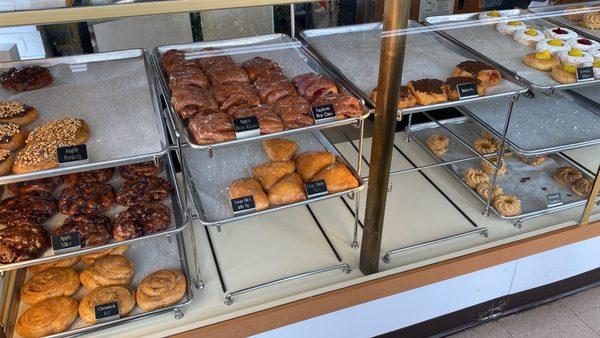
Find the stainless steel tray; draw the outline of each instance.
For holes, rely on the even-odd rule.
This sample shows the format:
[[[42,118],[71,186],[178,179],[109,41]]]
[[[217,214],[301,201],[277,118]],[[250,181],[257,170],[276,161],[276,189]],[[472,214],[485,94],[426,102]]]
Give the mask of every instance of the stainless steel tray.
[[[109,167],[151,160],[166,153],[167,147],[166,135],[158,102],[158,94],[154,79],[154,68],[151,64],[150,55],[143,49],[133,49],[121,51],[3,63],[0,63],[0,72],[9,67],[25,65],[41,65],[49,68],[54,77],[54,83],[47,87],[33,91],[21,92],[8,91],[0,87],[0,100],[16,100],[34,107],[39,111],[39,119],[26,128],[30,130],[50,120],[66,117],[81,117],[89,124],[91,132],[89,139],[86,143],[90,161],[87,163],[17,175],[0,176],[0,184],[23,181],[69,173]]]
[[[514,155],[505,159],[508,171],[505,175],[498,176],[496,184],[501,186],[505,193],[515,195],[522,201],[522,214],[515,216],[502,216],[492,205],[491,209],[501,218],[508,220],[526,219],[579,206],[585,205],[586,200],[577,196],[567,187],[561,186],[552,179],[552,175],[561,166],[573,166],[581,170],[588,178],[594,178],[587,170],[570,161],[559,153],[548,155],[548,159],[538,166],[532,166],[524,163]],[[442,134],[452,139],[448,133],[434,122],[415,125],[411,127],[411,133],[414,139],[433,157],[440,162],[465,157],[464,146],[457,147],[451,142],[446,154],[439,156],[432,153],[426,145],[426,141],[432,134]],[[485,205],[487,201],[466,185],[463,179],[463,174],[466,169],[471,168],[480,169],[480,160],[470,160],[445,166],[445,168]],[[465,117],[438,121],[451,129],[462,131],[462,134],[481,135],[486,131]],[[561,193],[563,205],[547,208],[546,194]]]
[[[581,98],[560,92],[550,96],[541,94],[531,98],[522,96],[514,105],[506,138],[508,145],[517,152],[526,155],[534,155],[557,152],[591,145],[600,144],[600,114],[598,106]],[[502,134],[506,117],[507,103],[500,100],[490,100],[485,102],[471,103],[457,109],[471,117],[500,139]]]
[[[597,104],[600,107],[600,86],[594,86],[590,87],[587,87],[575,89],[571,91],[571,92]],[[595,109],[597,113],[600,109],[599,107]]]
[[[270,161],[263,149],[261,142],[255,142],[225,149],[215,150],[211,159],[206,152],[200,152],[188,147],[182,149],[183,157],[186,165],[188,180],[193,202],[200,221],[203,225],[210,226],[219,225],[259,215],[340,196],[364,189],[364,184],[352,166],[346,162],[339,153],[319,131],[292,135],[286,138],[299,144],[298,154],[309,151],[328,151],[336,155],[336,157],[350,169],[359,182],[359,186],[353,189],[309,199],[299,202],[242,215],[234,216],[230,206],[230,199],[228,191],[229,184],[234,180],[246,177],[252,177],[251,168]]]
[[[596,29],[596,30],[591,29],[581,26],[578,22],[566,19],[564,15],[567,8],[579,5],[590,7],[600,5],[600,1],[589,1],[591,2],[573,3],[561,5],[555,5],[544,7],[538,7],[529,9],[527,10],[557,24],[558,25],[566,27],[576,31],[582,35],[591,38],[600,39],[600,30]]]
[[[377,84],[378,76],[382,26],[379,22],[366,24],[301,31],[300,36],[314,53],[319,56],[323,63],[335,71],[348,87],[353,88],[372,107],[376,106],[370,96],[372,90]],[[402,83],[425,78],[437,78],[443,81],[450,77],[455,66],[459,63],[468,59],[481,60],[479,56],[455,45],[430,29],[410,20],[409,27],[413,29],[413,33],[408,32]],[[426,106],[420,106],[404,109],[402,113],[407,114],[460,105],[469,102],[479,101],[495,97],[512,96],[527,90],[526,86],[522,85],[507,73],[503,73],[504,78],[498,85],[488,89],[487,95],[458,101],[452,101]]]
[[[231,56],[238,65],[245,61],[254,57],[259,56],[270,59],[278,63],[281,67],[285,76],[290,80],[297,75],[309,72],[314,72],[326,75],[338,83],[342,90],[347,90],[340,82],[336,76],[319,64],[317,60],[304,49],[300,43],[283,34],[271,34],[259,36],[224,40],[209,42],[199,42],[187,44],[161,46],[154,48],[154,56],[156,60],[160,60],[160,56],[169,49],[177,49],[184,50],[189,58],[198,58],[203,57],[201,50],[208,47],[219,48]],[[185,124],[175,110],[171,102],[171,95],[168,86],[168,81],[164,73],[157,64],[156,72],[159,78],[160,86],[168,108],[170,121],[174,126],[179,136],[183,136],[183,141],[196,149],[214,149],[226,147],[272,138],[285,136],[303,132],[327,128],[351,124],[367,117],[371,113],[366,109],[362,116],[313,125],[308,127],[283,131],[283,132],[206,145],[197,144],[186,128]]]
[[[123,241],[117,241],[113,239],[106,245],[87,248],[83,248],[78,251],[58,254],[56,256],[50,247],[41,257],[27,261],[8,264],[0,265],[0,272],[21,268],[59,259],[102,250],[119,246],[126,244],[139,242],[180,232],[184,229],[188,222],[184,215],[182,208],[183,204],[183,192],[177,181],[174,170],[170,153],[162,160],[166,167],[162,176],[171,183],[173,187],[169,198],[161,202],[171,209],[171,224],[169,228],[163,231]],[[54,229],[63,224],[64,220],[67,216],[59,213],[42,224],[50,235]],[[116,214],[127,209],[126,207],[115,204],[106,214],[113,222]],[[116,189],[121,186],[123,179],[119,177],[118,171],[115,171],[115,175],[109,183]],[[57,198],[65,185],[55,189],[55,197]]]
[[[564,89],[588,86],[600,83],[600,80],[595,80],[570,84],[561,84],[552,79],[550,73],[536,70],[525,65],[522,61],[525,55],[534,51],[531,47],[523,46],[515,42],[512,37],[503,35],[497,32],[493,23],[483,23],[478,20],[479,13],[471,13],[441,16],[426,17],[425,22],[433,28],[459,45],[472,51],[487,59],[487,61],[498,68],[510,73],[514,77],[525,83],[533,90],[551,93],[556,89]],[[537,18],[536,14],[531,14],[519,9],[499,11],[509,16],[513,16],[515,20],[521,20],[527,25],[541,30],[556,26],[556,24]]]
[[[131,244],[125,256],[133,262],[135,267],[135,272],[131,285],[135,290],[143,278],[153,272],[164,269],[177,269],[183,272],[187,280],[187,289],[183,299],[178,304],[148,312],[144,312],[137,305],[127,317],[100,324],[87,324],[78,317],[68,330],[48,337],[69,337],[92,333],[99,330],[137,320],[143,319],[180,308],[190,303],[193,297],[192,287],[183,238],[181,233],[174,236],[156,238],[148,241],[138,242]],[[20,290],[24,282],[30,278],[31,274],[25,269],[21,269],[16,272],[16,288],[12,295],[9,321],[6,329],[7,337],[22,337],[13,329],[17,319],[29,306],[20,301]],[[82,286],[73,297],[79,301],[89,292]],[[78,271],[83,269],[87,266],[80,262],[75,267]]]

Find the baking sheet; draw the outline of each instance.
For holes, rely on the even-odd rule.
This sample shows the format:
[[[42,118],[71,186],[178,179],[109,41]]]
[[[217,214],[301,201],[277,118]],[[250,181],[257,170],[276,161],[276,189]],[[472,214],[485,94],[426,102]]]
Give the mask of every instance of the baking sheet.
[[[91,325],[86,323],[79,317],[74,321],[69,330],[49,337],[63,337],[92,332],[101,328],[117,325],[124,322],[143,318],[171,310],[176,307],[180,307],[190,302],[193,296],[191,288],[191,282],[186,259],[184,246],[180,233],[176,236],[159,238],[141,242],[133,243],[129,246],[125,256],[134,263],[135,272],[130,286],[135,290],[143,278],[153,272],[164,269],[176,269],[182,271],[186,277],[187,281],[187,288],[186,293],[182,299],[176,305],[161,309],[149,312],[145,312],[136,305],[132,311],[127,317],[101,324]],[[18,307],[17,319],[29,306],[23,302],[19,302],[19,293],[16,292],[15,303]],[[82,285],[78,291],[73,297],[78,300],[82,300],[89,291]],[[81,262],[74,267],[79,271],[89,267],[85,264]],[[29,280],[33,275],[27,270],[25,280]],[[21,337],[15,330],[12,337]]]
[[[306,204],[343,195],[360,190],[364,187],[363,183],[352,166],[346,162],[320,132],[316,132],[291,135],[285,138],[295,142],[299,145],[298,154],[313,151],[328,151],[336,155],[339,161],[345,164],[348,168],[359,181],[359,187],[343,192],[333,193],[299,202],[247,214],[233,216],[230,204],[230,196],[228,190],[228,185],[236,179],[252,177],[252,167],[265,163],[270,161],[264,150],[261,142],[255,142],[224,149],[217,149],[213,151],[213,158],[209,158],[207,152],[199,152],[189,148],[182,149],[186,167],[186,172],[193,201],[201,223],[205,225],[218,225],[266,213]]]
[[[598,106],[595,107],[563,92],[558,92],[550,96],[537,93],[533,99],[522,95],[514,105],[507,135],[507,142],[513,150],[526,155],[533,155],[567,150],[579,147],[600,144],[600,111]],[[508,105],[504,100],[490,100],[458,107],[461,111],[475,119],[500,138],[502,134],[507,113]],[[600,88],[588,87],[596,90],[600,94]]]
[[[597,103],[599,108],[596,109],[596,113],[600,111],[600,86],[590,86],[592,87],[588,87],[580,88],[572,90],[574,92],[596,103]]]
[[[443,16],[426,17],[425,22],[434,28],[438,28],[440,33],[448,37],[459,44],[479,54],[493,64],[510,72],[516,77],[528,84],[530,88],[540,91],[551,92],[555,89],[563,89],[588,86],[600,83],[600,80],[595,80],[570,84],[561,84],[552,79],[550,72],[536,70],[525,65],[522,61],[526,54],[534,52],[535,48],[521,45],[515,42],[512,37],[501,34],[495,28],[494,23],[482,24],[478,21],[479,13],[472,13]],[[517,9],[500,11],[509,16],[518,16],[511,20],[522,20],[527,26],[542,30],[557,26],[553,23],[542,19],[535,18],[536,16]]]
[[[590,1],[592,2],[574,3],[562,5],[556,5],[544,7],[539,7],[528,9],[531,12],[542,16],[547,20],[555,22],[559,25],[575,30],[580,33],[587,35],[592,38],[600,39],[600,29],[591,29],[581,26],[578,22],[566,19],[564,16],[565,12],[560,13],[568,8],[579,5],[587,7],[600,6],[600,1]]]
[[[41,65],[49,68],[55,79],[53,85],[33,91],[19,92],[10,91],[0,88],[0,100],[15,100],[36,108],[39,113],[39,119],[25,128],[30,130],[48,121],[67,117],[76,117],[84,119],[90,127],[90,139],[86,142],[89,159],[87,163],[17,175],[0,176],[0,184],[22,181],[38,178],[150,160],[165,153],[167,148],[166,136],[157,100],[155,84],[152,75],[153,70],[143,49],[122,51],[4,63],[0,63],[0,72],[7,68],[22,65]]]
[[[502,187],[505,194],[515,195],[521,200],[522,208],[522,214],[515,216],[502,216],[492,205],[491,209],[501,218],[514,220],[532,217],[542,214],[574,207],[585,204],[586,200],[575,195],[568,187],[560,185],[553,180],[552,176],[558,168],[565,166],[575,166],[558,154],[549,154],[547,159],[539,166],[528,165],[520,160],[514,155],[504,159],[508,170],[506,174],[497,177],[496,184]],[[446,154],[438,156],[431,153],[425,143],[428,138],[434,134],[440,134],[450,137],[446,131],[434,123],[415,124],[411,129],[412,136],[430,155],[441,161],[447,161],[453,158],[464,156],[464,149],[457,147],[451,141]],[[486,131],[473,122],[462,118],[439,121],[444,125],[455,130],[472,130],[471,134],[482,135]],[[458,180],[466,186],[463,179],[464,171],[469,168],[481,169],[480,164],[482,160],[476,159],[457,163],[445,166]],[[548,208],[546,196],[553,193],[561,193],[563,204],[556,207]],[[479,196],[476,191],[467,187],[484,205],[488,202]],[[584,176],[594,179],[583,169]]]
[[[307,30],[300,33],[301,37],[317,55],[349,83],[356,88],[362,98],[373,107],[375,106],[370,96],[378,80],[382,25],[378,23],[319,29]],[[451,76],[455,66],[464,60],[481,60],[477,56],[454,45],[445,39],[419,24],[411,20],[409,28],[421,28],[420,33],[408,34],[402,78],[402,83],[425,78],[436,78],[444,81]],[[482,100],[492,97],[510,96],[527,89],[504,73],[504,78],[498,85],[488,88],[486,96],[458,101],[451,101],[443,103],[404,109],[402,113],[407,114],[459,105],[466,102]]]
[[[232,57],[238,66],[243,62],[258,56],[270,59],[279,64],[284,74],[289,80],[298,75],[310,72],[314,72],[326,75],[337,83],[339,88],[343,91],[348,91],[337,79],[335,75],[322,66],[302,48],[301,44],[293,40],[289,36],[281,34],[272,34],[252,37],[206,42],[199,42],[187,44],[161,46],[154,49],[155,59],[160,60],[160,56],[169,49],[178,49],[186,52],[186,58],[197,58],[209,56],[202,49],[210,47],[220,49]],[[161,88],[170,112],[169,116],[176,129],[188,144],[197,149],[215,149],[282,136],[355,123],[359,119],[363,119],[369,116],[369,111],[365,108],[363,115],[358,118],[348,118],[297,129],[286,130],[282,132],[207,145],[199,145],[189,133],[184,122],[176,112],[171,102],[171,96],[168,87],[168,81],[164,74],[157,64],[156,72],[160,79]]]
[[[148,235],[124,241],[117,241],[111,237],[107,245],[87,248],[83,248],[81,251],[65,253],[58,255],[54,255],[52,248],[49,248],[41,257],[27,261],[8,264],[0,264],[0,271],[6,271],[33,265],[54,260],[84,253],[97,251],[126,244],[163,236],[181,231],[185,228],[186,222],[181,210],[182,201],[179,186],[174,173],[170,157],[162,159],[166,169],[163,170],[162,177],[171,183],[173,187],[169,197],[160,202],[166,205],[171,211],[171,224],[166,230]],[[49,236],[57,227],[61,226],[68,215],[58,213],[42,224],[47,231]],[[128,208],[115,203],[109,211],[103,214],[109,217],[112,225],[116,216],[119,212],[127,210]],[[119,175],[116,169],[115,174],[109,182],[113,187],[116,193],[117,189],[121,186],[124,180]],[[55,190],[53,194],[57,200],[60,195],[61,190],[69,185],[64,184]],[[7,189],[4,198],[9,197]]]

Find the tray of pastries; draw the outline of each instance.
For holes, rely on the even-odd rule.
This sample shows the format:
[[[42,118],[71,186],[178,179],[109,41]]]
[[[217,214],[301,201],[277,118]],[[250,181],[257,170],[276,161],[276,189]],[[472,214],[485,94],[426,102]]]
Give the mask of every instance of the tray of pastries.
[[[492,195],[491,209],[502,219],[517,220],[584,205],[591,191],[594,180],[593,174],[559,153],[533,156],[528,156],[507,152],[501,162]],[[464,159],[473,154],[472,150],[462,144],[447,131],[434,122],[414,125],[411,128],[411,136],[432,156],[442,162]],[[467,160],[445,166],[451,173],[483,203],[487,203],[490,192],[490,185],[495,168],[482,158]],[[453,132],[491,162],[497,163],[497,153],[500,141],[477,124],[465,117],[438,121]]]
[[[399,95],[398,107],[405,114],[453,106],[492,97],[512,96],[527,89],[509,75],[482,62],[482,58],[457,46],[418,23],[411,21],[408,27],[414,30],[407,35],[402,83]],[[374,107],[376,99],[382,27],[380,23],[365,24],[303,31],[300,36],[313,52],[326,64],[358,92],[364,100]],[[473,96],[458,96],[458,85],[475,86],[477,93]]]
[[[166,158],[157,162],[147,162],[35,180],[9,184],[0,203],[0,272],[52,261],[82,253],[93,252],[116,247],[120,245],[179,232],[185,228],[186,221],[182,212],[182,195],[175,177],[169,153]]]
[[[349,124],[367,117],[369,112],[363,103],[338,82],[334,76],[323,67],[295,41],[282,33],[245,38],[156,47],[155,51],[163,93],[170,111],[171,122],[186,142],[196,149],[212,149],[244,143],[254,140],[266,139],[305,131]]]
[[[10,300],[9,320],[10,324],[6,331],[7,337],[64,337],[89,333],[108,327],[170,311],[184,306],[190,302],[193,296],[182,234],[171,237],[156,238],[146,241],[133,243],[108,250],[71,257],[61,260],[17,270],[15,287]]]
[[[0,63],[0,184],[11,183],[87,170],[98,169],[151,160],[166,153],[167,146],[166,134],[161,112],[158,106],[158,88],[154,79],[154,68],[151,64],[151,57],[144,49],[121,51],[12,62]],[[65,152],[72,155],[74,150],[78,156],[64,156]]]
[[[454,42],[479,54],[496,67],[501,68],[523,81],[533,90],[551,93],[556,89],[563,89],[587,86],[600,83],[600,41],[596,38],[581,35],[575,31],[519,9],[429,17],[425,19],[426,23]]]
[[[294,134],[284,138],[277,138],[250,143],[224,149],[216,149],[211,159],[206,152],[199,153],[190,148],[182,149],[192,197],[200,222],[206,226],[218,225],[266,213],[348,194],[362,189],[364,185],[357,173],[318,130],[311,133]],[[252,204],[240,207],[239,202],[248,202],[249,198]]]
[[[600,40],[600,1],[589,1],[589,2],[539,7],[528,9],[528,11],[539,15],[545,18],[549,21],[555,22],[559,25],[570,28],[578,32]]]

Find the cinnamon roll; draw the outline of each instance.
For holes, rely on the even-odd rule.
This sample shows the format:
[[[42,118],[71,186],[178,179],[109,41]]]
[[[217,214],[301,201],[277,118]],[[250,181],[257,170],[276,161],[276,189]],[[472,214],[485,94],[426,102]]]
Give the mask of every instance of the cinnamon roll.
[[[28,305],[32,305],[46,299],[61,296],[71,296],[76,293],[80,286],[79,273],[71,267],[59,267],[46,270],[34,276],[25,283],[21,290],[21,300]]]
[[[86,322],[92,324],[96,323],[95,308],[98,305],[106,304],[115,301],[117,301],[119,305],[119,311],[120,317],[124,317],[132,311],[135,305],[135,294],[134,290],[127,286],[122,286],[107,286],[95,289],[86,295],[81,301],[78,309],[81,319]]]
[[[59,333],[64,331],[70,327],[77,317],[78,309],[78,302],[74,299],[64,296],[47,299],[37,303],[26,310],[18,319],[16,325],[16,330],[18,334],[24,337],[40,337]]]
[[[92,290],[102,286],[119,285],[128,285],[132,280],[134,273],[134,266],[132,262],[123,256],[114,255],[110,255],[96,261],[91,267],[84,270],[80,273],[80,278],[81,282],[88,290]]]
[[[162,270],[154,272],[144,278],[140,283],[136,292],[136,301],[141,308],[146,311],[152,311],[156,309],[167,307],[178,303],[183,297],[186,291],[186,278],[180,271],[170,269],[168,270]]]

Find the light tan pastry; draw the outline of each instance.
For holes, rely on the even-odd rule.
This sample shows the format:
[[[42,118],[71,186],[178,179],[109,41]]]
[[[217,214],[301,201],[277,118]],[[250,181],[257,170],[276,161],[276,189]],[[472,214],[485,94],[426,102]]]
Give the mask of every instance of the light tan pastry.
[[[27,132],[24,128],[19,125],[15,123],[9,122],[0,122],[0,149],[7,149],[5,150],[15,151],[21,148],[25,145],[25,141],[27,137]]]
[[[571,185],[571,190],[578,196],[582,198],[588,198],[591,193],[593,185],[593,181],[589,179],[584,177],[577,180]]]
[[[402,109],[413,107],[416,105],[417,101],[415,97],[409,87],[405,86],[400,86],[398,101],[397,108]],[[371,93],[371,97],[372,101],[376,104],[378,91],[376,86]]]
[[[449,77],[444,84],[450,100],[459,100],[460,98],[457,87],[458,85],[471,84],[475,84],[477,89],[478,96],[484,96],[486,92],[486,88],[479,79],[471,77]]]
[[[443,81],[436,79],[422,79],[420,80],[411,81],[408,83],[408,87],[415,97],[417,102],[421,105],[427,105],[444,102],[448,100],[448,95]]]
[[[39,115],[38,112],[35,108],[13,101],[0,101],[0,122],[9,122],[16,123],[20,125],[26,125],[36,121]]]
[[[65,141],[59,141],[61,142],[37,143],[26,146],[17,153],[11,170],[16,174],[22,174],[42,170],[50,169],[58,167],[57,156],[57,151],[58,147],[73,145]]]
[[[343,164],[338,162],[335,162],[322,169],[319,173],[313,177],[313,181],[324,180],[326,184],[329,193],[334,193],[355,188],[358,187],[359,183],[350,170]]]
[[[312,178],[325,167],[335,162],[335,157],[332,153],[326,152],[306,152],[298,155],[295,161],[296,163],[296,170],[302,178],[304,182],[312,181]]]
[[[86,269],[81,272],[80,277],[81,282],[89,291],[103,286],[118,285],[128,285],[132,280],[134,273],[134,267],[132,262],[123,256],[117,255],[110,255],[96,261],[91,267]]]
[[[140,283],[136,292],[136,300],[139,307],[146,311],[150,311],[170,306],[178,303],[184,297],[186,290],[186,278],[179,270],[167,269],[154,272],[146,276]]]
[[[48,262],[49,263],[44,263],[32,266],[31,265],[28,269],[34,276],[42,272],[51,268],[69,267],[73,266],[79,262],[80,258],[79,256],[72,256],[67,258]],[[79,282],[79,277],[78,280]]]
[[[521,214],[521,202],[516,196],[504,194],[497,197],[493,200],[493,206],[501,215],[506,216],[515,216]]]
[[[449,138],[439,134],[434,134],[427,139],[426,142],[427,147],[435,154],[439,156],[444,154],[447,152],[449,143]]]
[[[516,154],[517,158],[518,158],[523,162],[530,165],[535,166],[542,164],[547,158],[547,155],[527,156],[525,156],[520,154]]]
[[[480,164],[481,168],[485,173],[489,175],[493,175],[496,169],[493,165],[484,160],[482,160]],[[502,175],[506,174],[507,170],[506,164],[505,161],[501,161],[501,164],[499,168],[498,167],[497,175]],[[494,165],[498,164],[497,163],[497,157],[496,156],[489,158],[489,161],[495,164]]]
[[[560,62],[557,56],[552,54],[548,50],[544,50],[544,51],[526,54],[523,60],[524,64],[528,66],[537,70],[546,71],[551,71],[553,67],[559,65]]]
[[[249,196],[253,196],[256,211],[263,210],[269,208],[269,202],[268,198],[263,189],[261,185],[256,179],[252,178],[245,178],[243,179],[239,179],[233,182],[229,186],[229,192],[231,199],[234,199]]]
[[[587,9],[587,7],[583,6],[576,5],[574,6],[570,6],[565,9],[566,13],[569,13],[564,15],[565,18],[572,21],[581,21],[582,18],[585,13],[572,13],[578,11],[583,11]]]
[[[576,67],[571,65],[565,64],[564,65],[560,64],[552,67],[551,74],[552,78],[556,81],[563,84],[568,84],[577,82],[576,75]]]
[[[80,287],[79,274],[77,271],[70,267],[60,267],[56,268],[50,268],[34,276],[26,282],[21,290],[21,300],[27,304],[32,305],[46,299],[61,296],[71,296],[75,294]]]
[[[498,147],[497,142],[491,140],[487,138],[479,138],[481,139],[477,139],[474,143],[474,148],[478,153],[483,154],[487,154],[494,153],[498,151]]]
[[[466,183],[470,188],[475,189],[481,184],[484,183],[489,183],[489,177],[486,173],[481,170],[476,169],[472,168],[468,168],[470,169],[465,170],[464,175],[463,177]]]
[[[489,196],[490,190],[490,183],[486,182],[482,182],[484,183],[479,184],[476,189],[477,193],[483,198],[487,200]],[[492,200],[501,195],[504,194],[503,190],[499,185],[495,185],[492,194]]]
[[[281,138],[276,138],[263,141],[263,147],[268,156],[271,161],[289,161],[293,159],[299,147],[297,143],[293,141]]]
[[[595,12],[582,14],[583,15],[580,22],[581,26],[591,29],[600,29],[600,11]]]
[[[284,205],[306,200],[307,196],[306,195],[304,184],[300,176],[296,173],[290,173],[284,177],[272,187],[268,195],[270,205],[275,206]]]
[[[124,255],[128,249],[128,245],[123,245],[125,246],[120,246],[113,248],[90,253],[81,255],[81,261],[86,264],[90,266],[94,264],[98,260],[107,256],[112,255]]]
[[[37,303],[24,311],[17,321],[16,326],[16,330],[18,334],[24,337],[40,337],[60,333],[68,329],[77,317],[78,309],[78,301],[69,297],[62,296],[47,299]]]
[[[274,162],[269,162],[252,168],[252,173],[254,178],[260,182],[263,188],[266,192],[270,191],[271,187],[286,175],[291,173],[295,171],[296,167],[295,163],[292,161],[278,161]]]
[[[55,120],[48,122],[34,129],[27,138],[26,142],[28,145],[32,143],[39,143],[65,141],[74,144],[83,144],[88,140],[90,132],[89,126],[87,124],[83,119],[75,118],[62,118],[64,119]]]
[[[120,317],[124,317],[131,312],[135,305],[135,291],[128,286],[121,286],[114,285],[112,286],[107,286],[95,289],[86,295],[81,301],[79,305],[79,314],[82,320],[88,323],[92,324],[96,323],[95,310],[95,306],[109,303],[118,300]]]
[[[6,175],[10,173],[15,160],[15,156],[12,152],[5,149],[0,149],[0,176]]]
[[[566,166],[560,168],[554,173],[553,178],[558,184],[570,186],[578,180],[584,177],[581,171],[573,167]]]

